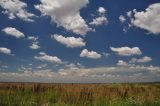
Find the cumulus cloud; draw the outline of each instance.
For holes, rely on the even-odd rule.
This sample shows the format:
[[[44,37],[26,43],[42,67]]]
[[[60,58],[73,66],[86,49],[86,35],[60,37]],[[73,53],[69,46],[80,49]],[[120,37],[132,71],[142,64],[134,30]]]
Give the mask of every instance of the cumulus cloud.
[[[29,47],[32,49],[39,49],[41,47],[37,44],[39,44],[38,39],[38,37],[32,36],[28,36],[28,38],[27,39],[31,41],[32,41],[32,45]]]
[[[71,64],[66,64],[65,67],[65,69],[76,70],[77,70],[84,67],[82,64],[78,63],[69,63]]]
[[[41,4],[35,6],[36,9],[40,10],[43,16],[50,16],[52,21],[53,21],[58,25],[56,26],[61,26],[68,30],[70,30],[77,34],[84,35],[86,35],[87,32],[91,30],[86,23],[86,22],[80,15],[80,9],[86,6],[89,2],[88,0],[53,0],[41,0]]]
[[[66,82],[75,83],[105,83],[110,82],[108,83],[117,82],[115,83],[124,82],[144,82],[159,81],[160,79],[159,74],[160,76],[160,67],[154,66],[134,66],[126,67],[119,66],[115,67],[106,67],[88,68],[81,68],[77,69],[73,68],[67,68],[61,69],[57,71],[51,70],[51,69],[35,71],[28,71],[27,69],[22,72],[0,72],[0,81],[15,81],[34,82],[56,82],[63,83],[61,82],[68,83]]]
[[[103,52],[103,54],[102,52],[103,56],[107,57],[111,54]]]
[[[94,59],[98,59],[102,57],[102,55],[97,53],[98,52],[93,51],[89,51],[86,49],[85,49],[81,51],[80,56],[80,57],[84,57]]]
[[[29,47],[32,49],[39,49],[41,47],[37,44],[35,43],[31,43],[33,44]]]
[[[44,61],[56,64],[61,64],[64,63],[60,60],[62,59],[60,59],[56,56],[52,56],[48,55],[45,53],[41,54],[43,53],[41,51],[40,56],[35,56],[34,58],[41,61]]]
[[[98,26],[101,25],[109,23],[108,22],[107,18],[103,16],[93,19],[93,21],[88,24]]]
[[[106,12],[106,9],[103,7],[99,7],[97,11],[98,11],[100,15],[103,14],[107,13]]]
[[[160,21],[160,14],[159,16],[160,12],[160,3],[154,3],[156,4],[152,4],[148,6],[149,7],[145,9],[145,11],[138,12],[138,11],[134,9],[133,11],[133,15],[135,16],[131,17],[131,24],[134,26],[138,27],[142,29],[144,29],[150,32],[151,33],[156,34],[160,34],[160,29],[159,31],[160,27],[160,23],[159,25]]]
[[[119,55],[124,56],[139,55],[143,54],[142,53],[141,50],[137,47],[129,48],[131,47],[120,47],[118,48],[112,47],[109,48],[114,52],[115,52]]]
[[[132,17],[132,11],[129,11],[125,14],[129,17]]]
[[[137,59],[138,58],[132,58],[129,63],[144,63],[152,61],[152,58],[147,56],[145,56],[145,57]]]
[[[1,53],[9,55],[15,55],[13,54],[12,54],[10,49],[4,47],[0,47],[0,53]]]
[[[134,81],[138,81],[139,79],[138,77],[144,78],[144,73],[152,76],[152,74],[154,78],[156,73],[160,74],[159,71],[160,73],[160,68],[155,66],[126,66],[128,67],[124,66],[118,66],[116,67],[103,67],[91,68],[87,68],[71,69],[67,69],[59,70],[58,73],[63,76],[66,76],[66,79],[68,75],[68,77],[75,76],[75,79],[79,77],[88,78],[91,80],[93,78],[97,78],[97,80],[101,80],[101,82],[103,78],[107,79],[110,78],[112,79],[111,83],[114,79],[118,79],[116,78],[120,79],[115,81],[125,81],[125,80],[122,79],[125,78],[129,77],[127,78],[133,77],[134,79]],[[138,78],[138,80],[136,79],[134,78]],[[131,81],[131,80],[132,79],[128,80]],[[125,72],[125,76],[124,74]],[[88,81],[87,79],[86,81]]]
[[[58,42],[66,46],[67,47],[68,47],[72,48],[85,46],[86,44],[83,39],[79,37],[80,38],[70,37],[65,37],[61,35],[55,34],[51,36],[53,37],[51,38],[53,38]]]
[[[119,18],[120,22],[123,23],[127,20],[126,19],[123,15],[120,15]]]
[[[30,21],[31,22],[35,20],[31,19],[36,16],[34,14],[29,12],[26,10],[27,6],[27,4],[19,0],[1,0],[0,2],[0,6],[5,10],[1,13],[7,14],[9,18],[9,19],[13,19],[17,17],[25,21]]]
[[[44,52],[39,52],[40,55],[46,55],[46,53]]]
[[[6,33],[8,35],[18,38],[24,38],[25,36],[23,33],[15,28],[11,27],[7,27],[1,30]]]
[[[101,7],[99,7],[97,11],[98,11],[99,15],[99,17],[93,19],[92,22],[88,23],[91,25],[100,26],[100,25],[104,25],[108,23],[108,20],[105,15],[106,11],[105,8]]]
[[[28,36],[28,38],[26,39],[33,41],[37,41],[38,39],[38,37],[32,36]]]
[[[118,60],[118,61],[117,65],[120,66],[131,66],[131,64],[129,64],[126,62],[122,60]]]
[[[42,64],[36,67],[38,69],[42,69],[47,67],[47,64]]]

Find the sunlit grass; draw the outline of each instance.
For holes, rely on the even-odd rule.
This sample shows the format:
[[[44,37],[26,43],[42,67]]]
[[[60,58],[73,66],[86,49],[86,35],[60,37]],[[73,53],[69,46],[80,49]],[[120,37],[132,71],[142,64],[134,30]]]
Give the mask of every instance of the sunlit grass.
[[[0,106],[160,106],[160,84],[34,84],[12,83],[0,83]]]

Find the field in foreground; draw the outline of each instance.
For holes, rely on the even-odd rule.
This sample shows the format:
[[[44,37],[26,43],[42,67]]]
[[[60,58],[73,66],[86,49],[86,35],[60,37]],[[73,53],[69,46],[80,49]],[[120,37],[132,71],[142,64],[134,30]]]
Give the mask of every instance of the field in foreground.
[[[20,83],[0,83],[0,106],[160,106],[160,84],[52,84]]]

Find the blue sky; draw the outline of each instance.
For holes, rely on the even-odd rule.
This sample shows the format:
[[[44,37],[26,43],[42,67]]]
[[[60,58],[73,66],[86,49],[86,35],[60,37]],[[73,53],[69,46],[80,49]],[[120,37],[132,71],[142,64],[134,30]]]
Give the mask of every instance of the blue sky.
[[[160,15],[160,4],[159,0],[149,0],[133,1],[123,0],[119,1],[115,0],[78,0],[80,1],[72,0],[23,0],[25,1],[17,0],[0,0],[0,20],[1,18],[0,27],[0,81],[12,81],[47,82],[81,82],[85,83],[96,82],[151,82],[160,81],[160,49],[158,46],[160,43]]]

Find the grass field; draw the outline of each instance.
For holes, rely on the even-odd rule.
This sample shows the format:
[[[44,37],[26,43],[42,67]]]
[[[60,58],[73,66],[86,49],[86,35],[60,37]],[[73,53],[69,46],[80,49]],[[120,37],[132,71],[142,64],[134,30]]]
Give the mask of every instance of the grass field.
[[[0,106],[160,106],[160,84],[53,84],[23,83],[0,83]]]

